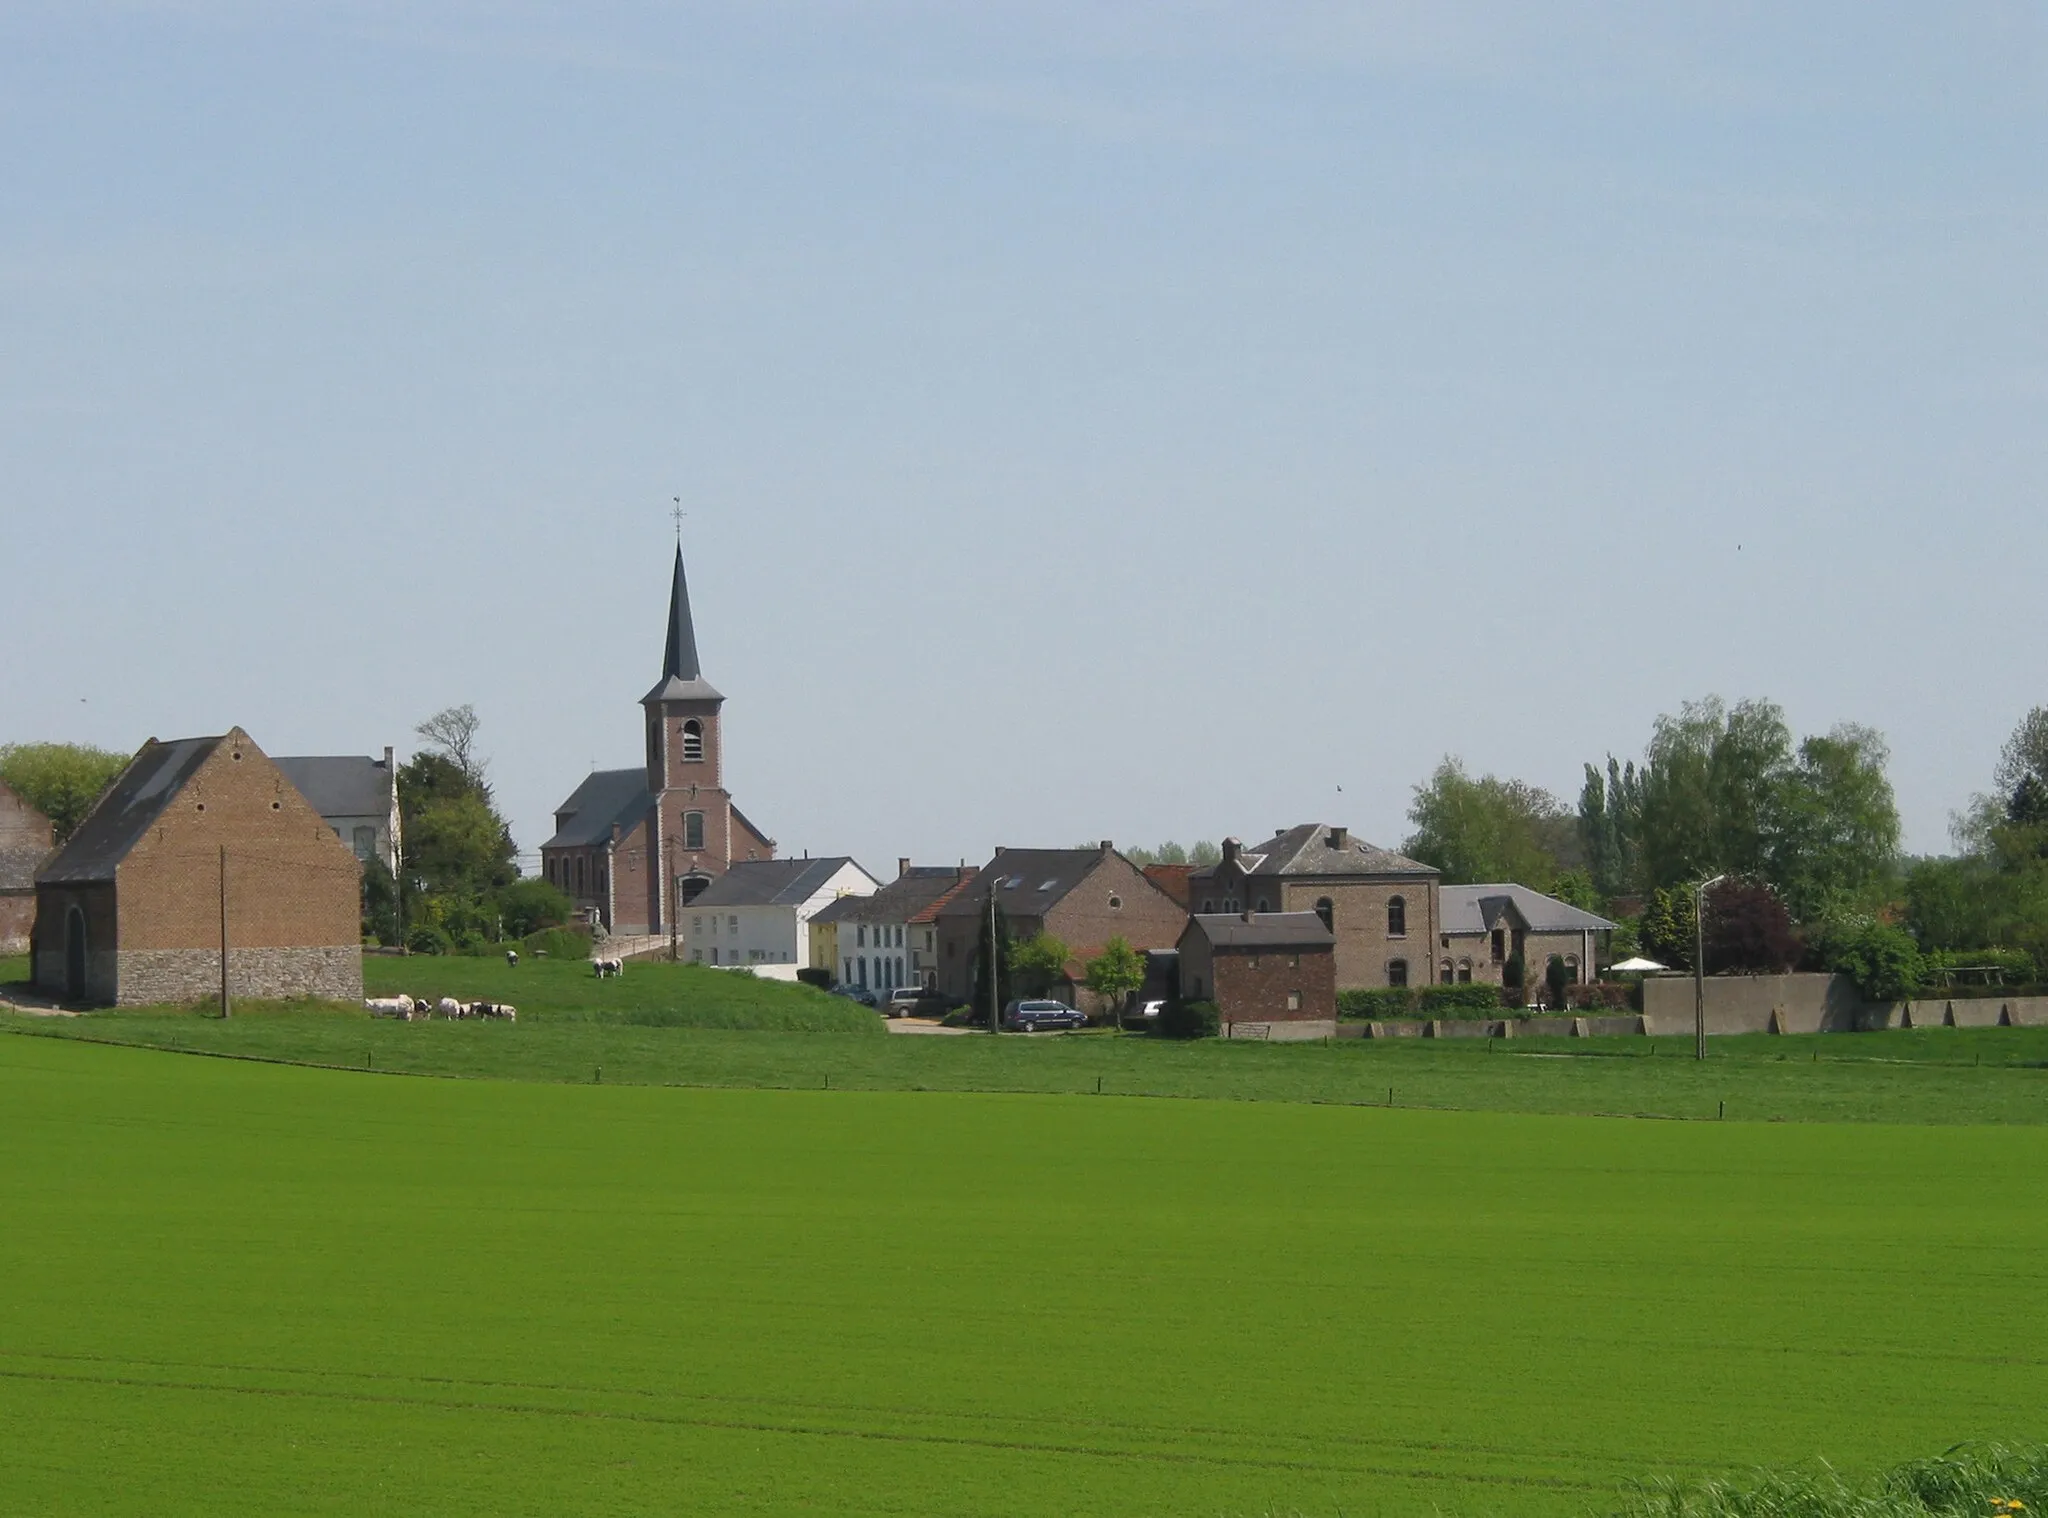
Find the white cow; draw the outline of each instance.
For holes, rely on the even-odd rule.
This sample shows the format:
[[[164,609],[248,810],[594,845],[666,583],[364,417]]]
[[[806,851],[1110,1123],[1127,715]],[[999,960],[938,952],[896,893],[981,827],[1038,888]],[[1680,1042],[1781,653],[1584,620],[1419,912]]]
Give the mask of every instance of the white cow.
[[[399,1018],[409,1020],[414,1012],[414,1000],[407,996],[392,996],[394,997],[365,998],[364,1005],[373,1016]]]
[[[472,1014],[478,1017],[511,1021],[516,1021],[516,1007],[511,1004],[479,1002],[472,1005]]]
[[[519,962],[519,956],[516,950],[507,950],[505,955],[507,963],[509,967],[516,967]]]
[[[623,972],[623,960],[616,957],[593,959],[594,974],[600,978],[621,976]]]
[[[443,1017],[453,1019],[461,1019],[470,1015],[470,1006],[450,997],[442,997],[436,1005],[436,1011]]]

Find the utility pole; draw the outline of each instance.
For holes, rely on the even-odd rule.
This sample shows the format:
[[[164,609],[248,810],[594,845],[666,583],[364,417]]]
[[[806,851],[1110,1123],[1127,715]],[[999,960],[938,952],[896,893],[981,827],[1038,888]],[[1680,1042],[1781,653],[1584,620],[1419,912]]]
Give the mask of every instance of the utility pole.
[[[999,1012],[1000,1007],[999,986],[1000,945],[998,939],[995,887],[992,883],[989,898],[989,925],[988,942],[990,994],[990,1030],[993,1035],[1000,1031]]]
[[[1695,1051],[1696,1062],[1706,1059],[1706,1037],[1704,1007],[1704,921],[1703,903],[1706,891],[1728,878],[1726,873],[1701,882],[1695,889],[1695,920],[1696,932],[1695,977],[1696,1028]]]
[[[670,963],[676,963],[679,959],[679,894],[675,870],[674,841],[671,835],[664,850],[663,864],[668,877],[669,891],[670,943]]]
[[[227,849],[223,843],[219,850],[219,1000],[221,1016],[225,1020],[231,1016],[228,905]]]

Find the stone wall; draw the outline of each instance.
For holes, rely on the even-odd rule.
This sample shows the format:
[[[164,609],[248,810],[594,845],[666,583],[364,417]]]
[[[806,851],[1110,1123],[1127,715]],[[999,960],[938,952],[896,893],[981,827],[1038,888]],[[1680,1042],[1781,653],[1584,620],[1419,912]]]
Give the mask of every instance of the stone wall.
[[[2048,995],[1925,999],[1864,1008],[1858,1027],[1867,1030],[1949,1027],[2048,1026]]]
[[[1846,976],[1821,974],[1791,974],[1771,976],[1708,976],[1704,983],[1707,1034],[1848,1032],[1858,1028],[1864,1003],[1852,982]],[[1655,976],[1644,982],[1644,1020],[1646,1032],[1660,1036],[1691,1034],[1695,1031],[1695,982],[1687,976]]]
[[[313,998],[359,1003],[363,996],[361,952],[357,946],[235,949],[231,944],[229,958],[230,998],[272,1000]],[[181,1004],[216,1000],[221,986],[218,949],[122,950],[115,956],[119,1005]]]

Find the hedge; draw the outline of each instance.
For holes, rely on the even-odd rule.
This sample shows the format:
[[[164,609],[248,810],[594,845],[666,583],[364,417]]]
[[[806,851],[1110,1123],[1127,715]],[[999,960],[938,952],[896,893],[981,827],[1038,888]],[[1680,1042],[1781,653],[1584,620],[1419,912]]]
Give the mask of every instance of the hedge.
[[[1411,1018],[1435,1018],[1498,1014],[1503,1004],[1501,988],[1488,983],[1471,983],[1414,987],[1362,988],[1340,991],[1336,997],[1341,1018],[1372,1021]]]

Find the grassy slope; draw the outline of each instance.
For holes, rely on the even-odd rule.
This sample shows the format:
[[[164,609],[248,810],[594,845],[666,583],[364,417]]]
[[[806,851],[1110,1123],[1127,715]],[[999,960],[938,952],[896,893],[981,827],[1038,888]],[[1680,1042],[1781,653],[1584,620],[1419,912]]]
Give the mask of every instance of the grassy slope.
[[[306,1513],[815,1512],[917,1514],[1575,1513],[1602,1508],[1625,1476],[1826,1458],[1857,1471],[1960,1438],[2032,1430],[2048,1392],[2036,1318],[2048,1276],[2048,1216],[2037,1202],[2048,1132],[1687,1124],[1238,1104],[805,1092],[718,1092],[391,1080],[0,1038],[10,1163],[0,1169],[0,1479],[19,1511]]]

